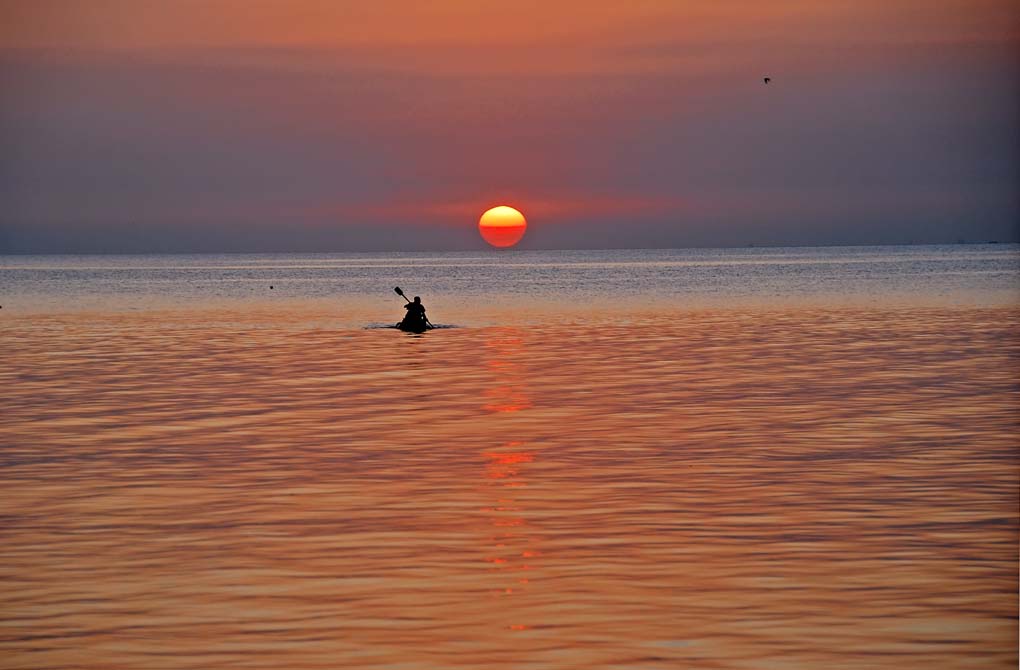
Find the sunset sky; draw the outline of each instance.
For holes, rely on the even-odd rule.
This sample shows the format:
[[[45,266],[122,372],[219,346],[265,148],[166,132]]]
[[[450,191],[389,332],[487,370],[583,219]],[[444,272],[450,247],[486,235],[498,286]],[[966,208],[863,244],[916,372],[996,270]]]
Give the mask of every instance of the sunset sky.
[[[522,248],[584,248],[935,242],[1019,239],[1020,12],[1014,0],[662,0],[494,3],[476,0],[337,2],[322,0],[0,0],[0,252],[464,250],[488,248],[476,229],[479,215],[494,205],[513,205],[529,220]]]

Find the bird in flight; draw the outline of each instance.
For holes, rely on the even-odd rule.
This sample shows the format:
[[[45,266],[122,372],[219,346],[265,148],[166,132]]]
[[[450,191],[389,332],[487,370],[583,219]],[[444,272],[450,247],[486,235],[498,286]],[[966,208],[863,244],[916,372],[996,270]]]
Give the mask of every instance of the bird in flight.
[[[767,84],[771,81],[771,77],[764,77],[763,80],[765,84]]]

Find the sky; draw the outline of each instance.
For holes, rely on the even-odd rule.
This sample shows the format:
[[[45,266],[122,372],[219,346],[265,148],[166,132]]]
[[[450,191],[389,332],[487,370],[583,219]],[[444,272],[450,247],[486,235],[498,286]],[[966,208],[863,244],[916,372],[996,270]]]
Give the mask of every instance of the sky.
[[[492,205],[513,205],[529,219],[522,249],[715,246],[922,243],[1020,239],[1020,10],[1015,0],[592,0],[561,2],[462,0],[351,2],[324,0],[0,0],[0,253],[272,252],[485,249],[476,222]]]

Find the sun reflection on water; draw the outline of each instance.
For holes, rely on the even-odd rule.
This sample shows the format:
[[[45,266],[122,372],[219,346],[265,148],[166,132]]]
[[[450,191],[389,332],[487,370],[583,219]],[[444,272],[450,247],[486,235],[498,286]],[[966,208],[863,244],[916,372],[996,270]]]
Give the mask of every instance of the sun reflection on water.
[[[530,586],[531,561],[537,554],[526,516],[527,503],[520,494],[529,485],[524,475],[526,467],[535,460],[535,453],[520,440],[508,440],[497,448],[483,452],[485,463],[485,480],[492,503],[485,508],[491,528],[492,555],[486,559],[500,578],[493,592],[494,597],[522,596]],[[533,407],[527,391],[524,371],[519,361],[525,357],[523,339],[517,328],[496,329],[484,339],[486,366],[492,376],[492,385],[485,390],[482,409],[496,416],[515,414]],[[522,614],[505,628],[515,631],[529,630],[533,625],[523,622]],[[507,611],[526,613],[526,608],[518,607]]]
[[[494,380],[493,385],[482,392],[487,401],[483,406],[484,410],[511,413],[530,408],[531,402],[526,392],[524,378],[520,365],[517,361],[522,357],[522,338],[517,328],[497,329],[483,341],[487,357],[486,366],[493,376]]]

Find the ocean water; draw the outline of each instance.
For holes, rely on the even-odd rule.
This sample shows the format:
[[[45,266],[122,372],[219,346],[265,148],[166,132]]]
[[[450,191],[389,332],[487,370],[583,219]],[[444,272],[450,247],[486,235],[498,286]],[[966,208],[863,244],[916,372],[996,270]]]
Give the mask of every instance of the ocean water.
[[[1020,501],[1020,249],[1015,245],[923,247],[431,254],[0,257],[0,668],[1016,668]],[[423,296],[433,322],[454,326],[416,336],[385,328],[403,313],[393,285]]]
[[[208,309],[215,320],[217,311],[317,311],[334,326],[355,327],[378,321],[399,320],[402,302],[391,289],[401,285],[409,295],[421,294],[436,319],[472,326],[553,320],[585,314],[611,319],[623,313],[749,306],[935,305],[1020,304],[1020,245],[988,245],[733,249],[575,251],[462,253],[58,256],[0,256],[0,304],[19,313],[164,311]]]

